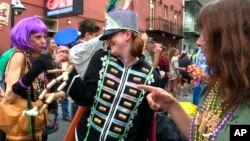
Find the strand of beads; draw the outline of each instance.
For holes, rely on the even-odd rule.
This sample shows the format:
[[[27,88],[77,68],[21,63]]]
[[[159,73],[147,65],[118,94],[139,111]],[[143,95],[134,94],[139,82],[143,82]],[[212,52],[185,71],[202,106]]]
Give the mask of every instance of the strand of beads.
[[[196,125],[199,126],[198,132],[195,133],[200,136],[203,140],[208,138],[210,136],[211,132],[209,132],[208,128],[209,126],[213,127],[213,123],[209,123],[212,121],[210,120],[215,118],[213,118],[216,112],[217,113],[218,113],[216,109],[220,110],[220,106],[216,108],[216,102],[218,95],[219,88],[220,84],[219,82],[216,82],[215,86],[211,89],[211,98],[209,98],[207,103],[206,103],[204,108],[201,110],[203,115],[202,119],[200,124]],[[216,127],[218,126],[217,124]],[[201,134],[198,134],[199,133]]]
[[[35,78],[34,82],[32,82],[33,90],[33,97],[35,102],[38,98],[40,91],[41,93],[42,87],[41,89],[42,85],[40,78]],[[24,67],[27,67],[29,69],[31,68],[32,60],[33,60],[32,55],[32,53],[30,51],[26,50],[22,52],[24,53],[26,57],[25,62],[26,60],[25,65],[28,65]]]
[[[218,136],[219,132],[223,129],[226,124],[232,116],[234,112],[236,109],[237,105],[235,105],[231,108],[230,108],[229,112],[225,115],[222,121],[219,125],[217,129],[214,130],[212,134],[213,134],[211,138],[211,141],[215,141],[217,136]]]
[[[200,140],[198,135],[196,134],[198,131],[198,125],[200,125],[202,116],[202,111],[205,107],[206,103],[208,103],[209,99],[211,98],[212,94],[210,91],[208,95],[206,98],[202,103],[198,110],[197,111],[193,119],[192,120],[190,128],[190,132],[189,141]]]
[[[222,110],[221,106],[216,107],[216,101],[218,98],[218,89],[219,83],[216,83],[214,87],[211,90],[208,95],[202,103],[200,107],[193,118],[191,123],[190,130],[189,141],[193,141],[208,140],[215,141],[220,131],[221,131],[232,116],[237,106],[237,104],[232,107],[227,111],[229,112],[224,113],[224,116],[222,120],[221,119],[222,115],[222,111],[226,111],[224,110]],[[202,121],[204,119],[202,116],[209,116],[207,115],[208,114],[204,115],[204,110],[209,111],[211,112],[213,116],[211,116],[211,117],[207,123],[208,123],[206,127],[208,127],[208,133],[206,134],[202,134],[199,129],[201,125],[201,117],[202,117]]]
[[[211,110],[212,112],[211,108],[214,108],[216,104],[216,100],[218,95],[219,82],[216,82],[215,86],[211,89],[208,95],[202,103],[200,107],[194,117],[191,124],[190,129],[190,134],[189,141],[198,140],[198,141],[204,139],[202,135],[198,133],[205,133],[206,129],[206,125],[207,125],[209,119],[212,115]]]

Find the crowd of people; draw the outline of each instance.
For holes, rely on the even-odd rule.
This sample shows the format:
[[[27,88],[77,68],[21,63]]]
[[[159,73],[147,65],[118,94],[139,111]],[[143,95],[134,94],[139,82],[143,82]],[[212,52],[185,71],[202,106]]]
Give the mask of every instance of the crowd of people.
[[[197,48],[192,55],[175,47],[164,47],[157,38],[150,37],[145,33],[139,33],[138,26],[138,15],[134,11],[126,10],[114,10],[107,13],[104,30],[101,34],[100,28],[94,20],[86,19],[80,22],[78,28],[78,38],[68,44],[61,45],[57,44],[57,40],[52,37],[48,37],[48,30],[43,21],[35,17],[28,17],[21,20],[11,29],[11,41],[14,51],[7,63],[3,79],[0,107],[0,112],[4,112],[4,108],[12,105],[14,107],[20,105],[16,115],[1,113],[0,120],[0,140],[16,141],[25,140],[48,140],[48,135],[58,131],[60,124],[58,120],[58,102],[62,108],[62,119],[69,122],[77,118],[81,118],[74,130],[75,140],[90,141],[94,140],[109,141],[113,140],[140,141],[161,141],[168,140],[172,134],[179,134],[178,138],[171,140],[188,140],[192,141],[209,140],[229,140],[229,125],[249,124],[248,118],[250,110],[249,100],[250,86],[250,28],[250,2],[246,0],[217,0],[203,7],[197,18],[197,26],[201,33],[196,43]],[[29,116],[26,130],[20,127],[19,118],[23,110],[32,109],[39,101],[49,105],[45,113],[38,113],[42,121],[40,128],[36,127],[40,123],[35,116]],[[178,95],[188,96],[191,92],[193,99],[192,104],[198,107],[194,116],[188,115],[177,99]],[[60,93],[65,95],[51,103],[39,97],[45,88],[48,94]],[[196,79],[195,74],[188,71],[190,65],[200,68],[206,73],[203,79]],[[61,73],[68,76],[63,78],[66,82],[64,90],[59,89],[57,83]],[[63,63],[72,64],[73,68],[63,72]],[[69,113],[68,97],[73,99],[71,116]],[[88,107],[86,111],[80,115],[75,113],[82,107]],[[6,25],[0,21],[0,29],[3,33]],[[172,126],[172,131],[167,130],[167,124]],[[156,123],[164,119],[165,121],[160,125]],[[3,126],[3,121],[12,124]],[[51,74],[49,70],[59,70]],[[48,113],[53,114],[53,118],[48,117]],[[6,116],[12,117],[7,121]]]

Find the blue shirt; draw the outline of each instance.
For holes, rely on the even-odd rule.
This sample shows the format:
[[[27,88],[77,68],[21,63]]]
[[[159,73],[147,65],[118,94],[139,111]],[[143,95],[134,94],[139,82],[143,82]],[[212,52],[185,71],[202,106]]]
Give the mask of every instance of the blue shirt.
[[[208,72],[208,67],[206,63],[206,61],[205,54],[201,52],[201,48],[199,48],[198,51],[197,55],[196,62],[195,64],[203,69],[207,72]]]

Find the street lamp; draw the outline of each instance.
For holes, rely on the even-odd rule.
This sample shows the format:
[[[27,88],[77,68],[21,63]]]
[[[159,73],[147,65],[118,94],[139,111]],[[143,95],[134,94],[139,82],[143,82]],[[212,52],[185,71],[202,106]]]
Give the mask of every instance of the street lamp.
[[[14,25],[14,21],[15,23],[14,19],[15,15],[21,15],[26,9],[24,6],[21,2],[21,0],[17,1],[15,2],[17,3],[12,3],[11,12],[11,29]]]

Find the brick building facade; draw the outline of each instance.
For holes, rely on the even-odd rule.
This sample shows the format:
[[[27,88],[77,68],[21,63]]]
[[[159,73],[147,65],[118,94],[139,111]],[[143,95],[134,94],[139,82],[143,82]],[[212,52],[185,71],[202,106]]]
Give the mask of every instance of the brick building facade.
[[[177,47],[181,48],[182,40],[183,7],[184,9],[182,0],[133,0],[130,6],[130,8],[138,13],[139,17],[139,28],[140,32],[147,32],[149,35],[154,37],[167,48],[172,47]],[[105,20],[105,10],[108,0],[83,0],[83,14],[81,15],[62,17],[64,18],[49,18],[45,17],[45,12],[46,0],[22,0],[22,4],[27,8],[21,15],[15,15],[14,19],[15,23],[21,19],[25,17],[31,16],[35,15],[44,20],[49,27],[50,35],[65,27],[73,27],[77,28],[79,22],[84,19],[87,18],[95,20],[102,28]],[[11,21],[9,19],[9,25],[4,32],[0,32],[1,39],[0,40],[0,54],[7,50],[10,46],[10,25]],[[1,2],[11,3],[11,0],[2,0]],[[121,6],[124,0],[120,0]]]

